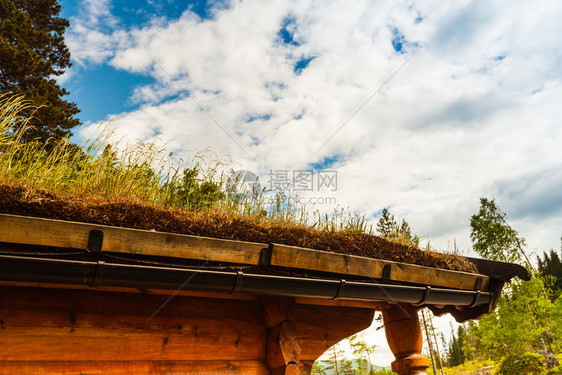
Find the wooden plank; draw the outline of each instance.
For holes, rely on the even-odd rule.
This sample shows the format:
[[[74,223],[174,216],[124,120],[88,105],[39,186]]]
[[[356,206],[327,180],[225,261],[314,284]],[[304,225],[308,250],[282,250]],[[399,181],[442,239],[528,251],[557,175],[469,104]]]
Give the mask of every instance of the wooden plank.
[[[246,374],[251,375],[269,375],[270,373],[264,361],[250,360],[248,361],[97,361],[93,362],[87,361],[8,361],[0,363],[0,375],[29,374],[74,375],[80,374],[97,375],[148,374],[173,374],[228,375]]]
[[[381,311],[389,308],[389,304],[385,302],[370,301],[350,300],[333,300],[317,298],[303,297],[295,297],[295,303],[305,305],[330,306],[351,307],[371,309]]]
[[[256,265],[259,261],[260,252],[266,245],[257,243],[227,240],[143,230],[46,219],[40,218],[22,217],[14,215],[0,214],[0,242],[81,249],[86,249],[90,231],[94,229],[103,229],[104,235],[102,251],[159,256],[238,263]]]
[[[4,327],[0,334],[0,347],[4,348],[0,353],[0,361],[12,361],[16,360],[43,361],[55,360],[68,361],[78,361],[85,360],[94,361],[131,360],[249,360],[265,357],[265,344],[255,344],[265,342],[265,337],[254,335],[249,332],[219,331],[219,328],[199,330],[195,333],[183,335],[178,334],[126,332],[119,330],[102,330],[95,328],[22,328]]]
[[[33,282],[5,281],[0,280],[0,286],[19,287],[27,287],[47,289],[63,289],[80,290],[104,292],[129,293],[155,295],[167,295],[207,298],[218,299],[256,301],[260,298],[256,295],[239,293],[230,294],[226,293],[205,291],[176,290],[154,289],[152,288],[142,289],[127,287],[120,287],[98,286],[92,287],[84,285],[74,284],[37,283]],[[351,301],[354,302],[369,302],[365,301]]]
[[[114,227],[36,218],[23,217],[12,215],[0,214],[0,242],[86,249],[89,232],[93,229],[100,229],[104,231],[103,251],[204,260],[252,265],[258,265],[260,252],[266,245],[257,243],[226,240],[202,237]],[[461,289],[474,290],[477,278],[483,279],[482,291],[489,291],[489,277],[484,275],[439,269],[434,268],[316,250],[284,245],[275,244],[272,252],[271,265],[276,266],[359,276],[376,279],[382,279],[384,265],[392,265],[390,280],[394,281]]]
[[[0,319],[4,320],[4,325],[10,325],[10,321],[19,322],[28,314],[51,314],[40,321],[44,324],[54,324],[59,327],[69,323],[68,317],[72,310],[74,323],[80,323],[80,319],[93,322],[97,319],[96,326],[103,328],[111,327],[114,322],[127,322],[127,327],[137,327],[142,330],[149,324],[155,324],[161,320],[162,324],[173,325],[172,321],[182,319],[233,319],[250,322],[261,321],[262,317],[261,307],[256,301],[230,300],[176,296],[170,299],[164,295],[153,295],[72,290],[62,290],[52,289],[0,287]],[[95,323],[84,323],[84,326],[90,326]]]
[[[267,330],[262,321],[260,306],[254,301],[246,301],[183,297],[175,297],[168,301],[166,296],[153,295],[91,292],[79,290],[53,290],[34,288],[17,288],[1,287],[0,292],[0,347],[5,348],[0,353],[0,361],[14,361],[18,360],[41,361],[55,360],[64,361],[82,361],[195,360],[245,360],[265,358]]]
[[[244,300],[231,300],[176,296],[168,301],[167,296],[128,293],[22,287],[0,287],[0,348],[0,369],[6,364],[28,361],[39,366],[50,361],[63,363],[75,361],[79,363],[86,361],[106,363],[112,361],[121,362],[166,361],[173,363],[180,361],[265,361],[268,336],[266,322],[291,321],[294,326],[286,342],[297,340],[301,343],[301,361],[313,361],[332,345],[346,337],[368,327],[373,319],[374,310],[362,307],[324,306],[295,304],[290,298],[266,298],[265,301],[280,307],[277,311],[265,308],[262,301]],[[239,373],[252,373],[241,368]],[[166,305],[154,315],[166,300]],[[289,347],[287,343],[280,346]]]
[[[296,247],[286,245],[274,244],[271,261],[272,265],[279,266],[360,276],[376,279],[382,279],[384,265],[391,265],[390,280],[444,287],[470,290],[474,290],[477,278],[483,278],[482,291],[488,291],[489,277],[484,275],[455,271],[446,270],[415,265],[375,259]]]

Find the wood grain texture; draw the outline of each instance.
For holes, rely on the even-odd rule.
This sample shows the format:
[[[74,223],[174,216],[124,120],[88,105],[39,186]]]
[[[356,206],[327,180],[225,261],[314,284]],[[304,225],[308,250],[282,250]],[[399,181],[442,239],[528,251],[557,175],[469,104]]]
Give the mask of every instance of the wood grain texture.
[[[416,307],[408,304],[394,304],[389,309],[382,312],[386,337],[388,344],[396,359],[391,365],[392,370],[399,375],[425,375],[429,362],[426,358],[421,355],[423,340],[422,332],[418,316]]]
[[[0,242],[85,249],[87,245],[89,232],[93,229],[100,229],[104,231],[103,251],[132,254],[172,257],[253,265],[259,264],[260,251],[267,245],[257,243],[227,240],[159,232],[36,218],[23,217],[12,215],[0,214]],[[483,279],[482,291],[488,291],[489,276],[463,272],[446,270],[329,252],[275,244],[272,251],[271,265],[298,269],[319,271],[382,279],[384,265],[392,265],[390,280],[402,282],[470,290],[474,290],[478,277]]]
[[[71,362],[57,361],[17,361],[3,362],[0,367],[0,375],[31,374],[74,375],[114,375],[137,374],[189,374],[212,375],[269,375],[270,371],[264,361],[251,361],[98,361],[94,362],[86,361],[75,361]]]
[[[122,253],[172,257],[223,262],[228,262],[257,265],[259,261],[260,251],[265,245],[256,243],[218,239],[203,237],[115,227],[38,218],[23,217],[12,215],[0,214],[0,242],[81,249],[86,249],[90,231],[94,229],[101,229],[104,233],[102,251]]]
[[[0,280],[0,286],[21,287],[28,287],[48,289],[60,289],[83,290],[88,291],[109,292],[143,294],[164,295],[168,296],[170,295],[194,297],[218,299],[257,301],[259,297],[257,295],[240,293],[231,294],[218,292],[205,291],[207,292],[198,291],[180,290],[158,289],[149,288],[141,290],[137,288],[125,287],[96,286],[92,287],[84,285],[72,284],[39,283],[33,282],[4,281]]]
[[[261,322],[261,311],[257,303],[251,301],[221,300],[186,297],[174,297],[159,311],[167,296],[113,293],[88,292],[76,290],[53,290],[34,288],[15,288],[1,287],[0,292],[0,319],[2,327],[0,331],[0,346],[9,349],[0,352],[0,361],[12,361],[25,359],[31,361],[57,360],[62,361],[139,361],[162,360],[244,360],[261,359],[265,358],[266,327]]]
[[[308,374],[313,361],[332,345],[346,337],[368,327],[372,321],[374,310],[362,307],[307,305],[296,304],[293,298],[263,298],[258,301],[179,296],[169,299],[168,295],[32,287],[0,286],[0,364],[0,368],[6,373],[115,374],[138,373],[165,373],[174,374],[197,373],[205,374],[216,373],[264,374],[281,367],[284,374]],[[272,358],[268,358],[268,347],[279,363],[277,368]]]
[[[309,374],[314,361],[334,344],[349,336],[369,327],[374,317],[374,309],[363,306],[359,307],[341,306],[330,306],[310,304],[300,304],[290,298],[279,298],[265,297],[260,300],[264,316],[264,320],[268,328],[268,342],[267,361],[273,370],[272,374]]]
[[[391,265],[390,280],[407,282],[420,284],[469,290],[474,290],[477,278],[483,278],[482,291],[488,291],[489,276],[457,271],[453,271],[375,259],[357,256],[340,254],[323,251],[284,245],[274,244],[271,261],[272,265],[287,267],[354,275],[377,279],[383,279],[383,269],[385,265]]]
[[[0,356],[0,361],[12,361],[24,358],[31,361],[47,361],[55,359],[65,361],[95,361],[99,360],[108,361],[114,360],[129,361],[141,360],[152,361],[167,360],[171,361],[184,360],[226,360],[230,359],[242,360],[255,359],[262,356],[263,345],[254,345],[262,339],[242,332],[233,335],[228,333],[220,333],[216,330],[211,334],[203,331],[199,336],[191,335],[183,335],[132,333],[101,332],[97,329],[89,329],[77,328],[73,330],[66,329],[58,329],[6,328],[0,337],[0,345],[10,350],[3,350]]]
[[[307,297],[295,297],[295,303],[305,305],[328,306],[351,307],[370,309],[381,311],[389,308],[389,304],[385,302],[370,301],[350,300],[341,299],[335,300],[317,298]]]
[[[281,367],[286,367],[293,363],[298,364],[300,360],[301,348],[301,344],[298,332],[294,323],[290,321],[285,321],[280,324],[268,330],[268,335],[267,354],[266,358],[270,368],[275,369]]]
[[[301,361],[314,361],[333,345],[338,342],[348,337],[369,327],[373,320],[375,310],[362,308],[346,307],[335,307],[307,305],[295,305],[294,309],[289,312],[289,319],[294,323],[297,330],[301,345],[301,352],[300,357]]]

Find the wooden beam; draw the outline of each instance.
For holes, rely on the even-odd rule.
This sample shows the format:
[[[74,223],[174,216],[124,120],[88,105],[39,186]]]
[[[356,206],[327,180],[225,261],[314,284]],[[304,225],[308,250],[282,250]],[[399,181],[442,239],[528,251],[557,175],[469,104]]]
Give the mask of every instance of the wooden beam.
[[[299,370],[298,368],[300,359],[301,345],[297,330],[293,322],[289,320],[289,313],[294,307],[294,300],[290,298],[281,298],[265,297],[261,301],[264,320],[268,328],[267,335],[267,349],[266,360],[274,375],[286,375],[290,374],[299,375]]]
[[[266,352],[267,329],[261,322],[261,309],[255,301],[224,300],[176,296],[167,302],[168,296],[100,292],[76,290],[60,290],[1,287],[0,292],[0,319],[2,326],[0,333],[0,361],[118,361],[253,360],[264,360]]]
[[[292,372],[291,367],[295,367],[298,368],[300,363],[301,345],[299,336],[295,324],[291,321],[287,320],[274,327],[269,328],[268,331],[267,356],[266,355],[267,362],[272,370],[283,368],[283,373],[288,373]]]
[[[258,301],[199,297],[175,296],[171,299],[166,295],[73,289],[59,289],[12,286],[0,286],[0,361],[0,368],[9,372],[50,373],[68,374],[73,373],[111,374],[128,373],[200,373],[204,374],[229,372],[248,374],[288,374],[309,375],[313,363],[325,350],[346,337],[369,327],[375,310],[366,307],[332,306],[296,304],[293,298],[263,298]]]
[[[186,334],[126,332],[103,332],[96,328],[23,328],[5,327],[0,337],[0,346],[7,349],[0,352],[0,361],[12,361],[24,358],[30,361],[47,361],[55,359],[65,361],[101,361],[122,360],[127,361],[146,360],[167,360],[171,361],[182,360],[250,360],[258,358],[262,355],[263,346],[254,344],[262,341],[262,337],[244,329],[235,332],[232,328],[227,331],[227,326],[219,326],[209,323],[209,325],[197,326],[199,331]]]
[[[180,290],[158,289],[151,288],[141,289],[128,287],[90,286],[75,284],[58,284],[10,281],[0,281],[0,286],[19,287],[27,287],[49,289],[59,289],[82,290],[104,292],[127,293],[154,295],[169,295],[189,297],[195,297],[219,299],[257,301],[258,295],[239,293],[232,293],[234,294],[206,291],[204,292],[200,291]]]
[[[45,246],[86,249],[90,230],[101,228],[104,232],[102,251],[132,254],[173,257],[186,259],[205,260],[251,265],[259,265],[260,251],[268,245],[258,243],[228,240],[107,226],[0,214],[0,242]],[[271,265],[304,270],[310,270],[366,277],[380,280],[384,278],[383,271],[385,266],[391,267],[388,280],[468,290],[474,290],[477,280],[482,279],[482,291],[488,291],[489,277],[484,275],[426,267],[317,250],[274,244],[271,259]]]
[[[342,340],[369,327],[373,321],[375,310],[371,309],[353,307],[335,306],[297,305],[289,313],[289,319],[294,322],[301,342],[301,356],[300,354],[301,365],[306,361],[314,361],[333,345]]]
[[[292,246],[275,244],[273,248],[271,261],[272,265],[286,267],[353,275],[377,279],[383,279],[383,268],[389,264],[391,270],[389,280],[444,287],[469,290],[474,290],[477,279],[481,277],[483,281],[482,290],[487,291],[489,280],[488,276],[458,271],[454,271],[395,262],[350,255],[339,254],[325,251],[302,248]]]
[[[362,308],[375,310],[380,311],[384,310],[389,308],[389,304],[385,302],[370,301],[348,300],[335,300],[318,298],[306,297],[295,297],[295,303],[303,305],[329,306],[350,307]]]
[[[310,374],[313,362],[329,348],[341,340],[370,326],[374,313],[373,309],[337,306],[303,305],[296,303],[291,298],[263,298],[262,303],[262,309],[268,330],[267,362],[272,370],[272,375],[306,375]]]
[[[38,218],[23,217],[12,215],[0,214],[0,242],[82,249],[86,249],[90,231],[94,229],[101,229],[104,233],[102,251],[107,251],[121,253],[171,257],[258,265],[260,252],[265,245],[257,243],[227,240],[195,236],[99,225]]]
[[[253,375],[269,375],[270,371],[264,361],[256,360],[246,361],[69,361],[9,361],[1,363],[0,374],[46,374],[69,375],[83,374],[94,375],[150,374],[173,374],[230,375],[236,374]]]

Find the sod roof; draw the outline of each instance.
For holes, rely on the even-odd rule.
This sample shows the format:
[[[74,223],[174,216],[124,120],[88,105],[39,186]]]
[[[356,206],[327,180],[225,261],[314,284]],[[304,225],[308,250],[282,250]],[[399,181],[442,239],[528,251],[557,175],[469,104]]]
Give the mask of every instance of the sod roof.
[[[340,253],[459,271],[477,272],[475,265],[465,258],[456,255],[424,250],[369,234],[343,231],[326,232],[314,228],[265,219],[258,220],[254,218],[216,212],[189,212],[167,208],[158,205],[132,201],[115,202],[99,198],[84,197],[76,195],[53,194],[45,190],[0,183],[0,213],[71,221],[157,231],[263,243],[275,243]]]

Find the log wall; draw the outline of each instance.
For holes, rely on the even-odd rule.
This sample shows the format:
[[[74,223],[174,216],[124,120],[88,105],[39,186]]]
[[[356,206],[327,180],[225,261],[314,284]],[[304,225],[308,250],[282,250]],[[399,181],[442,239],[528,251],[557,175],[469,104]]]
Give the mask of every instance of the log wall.
[[[219,294],[171,295],[140,292],[106,291],[89,289],[58,289],[35,286],[3,285],[0,291],[0,374],[128,374],[266,374],[291,373],[291,368],[302,374],[308,374],[314,360],[332,345],[348,336],[370,326],[377,305],[341,306],[316,305],[314,300],[296,301],[292,298],[265,298],[243,295],[239,297]]]

